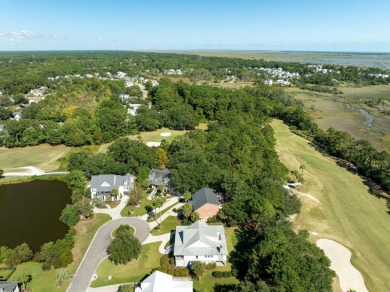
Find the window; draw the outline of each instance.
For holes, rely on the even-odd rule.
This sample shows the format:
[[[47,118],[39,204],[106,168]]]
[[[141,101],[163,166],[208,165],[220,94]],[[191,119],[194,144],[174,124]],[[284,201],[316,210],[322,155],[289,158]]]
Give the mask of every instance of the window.
[[[196,259],[198,259],[198,256],[196,256]]]

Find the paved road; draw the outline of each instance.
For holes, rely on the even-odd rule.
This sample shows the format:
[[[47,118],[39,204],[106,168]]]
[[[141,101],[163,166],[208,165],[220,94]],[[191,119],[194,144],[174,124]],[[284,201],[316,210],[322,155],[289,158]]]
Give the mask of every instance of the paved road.
[[[110,221],[104,225],[98,230],[83,259],[76,273],[76,274],[67,290],[69,292],[75,292],[86,291],[93,275],[98,265],[107,255],[107,248],[112,239],[111,236],[111,232],[122,224],[128,224],[135,228],[135,236],[139,239],[141,243],[146,240],[150,231],[148,223],[140,219],[132,217],[128,217]]]

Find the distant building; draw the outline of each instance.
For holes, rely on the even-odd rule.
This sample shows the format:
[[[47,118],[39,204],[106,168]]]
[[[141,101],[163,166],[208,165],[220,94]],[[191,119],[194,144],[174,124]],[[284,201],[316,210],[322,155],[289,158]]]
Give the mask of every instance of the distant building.
[[[128,108],[127,113],[132,115],[134,116],[138,113],[136,113],[138,109],[141,105],[142,104],[129,104],[129,107],[131,108]]]
[[[269,80],[265,80],[265,85],[272,85],[273,84],[273,80],[271,79],[267,79]]]
[[[11,118],[9,119],[19,121],[21,119],[22,115],[22,113],[20,112],[14,112],[11,114]]]

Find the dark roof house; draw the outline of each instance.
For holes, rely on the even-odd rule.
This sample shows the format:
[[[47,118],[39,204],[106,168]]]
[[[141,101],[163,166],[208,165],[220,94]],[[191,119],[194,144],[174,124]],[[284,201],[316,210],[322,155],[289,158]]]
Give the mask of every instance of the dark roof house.
[[[159,169],[152,169],[148,177],[152,185],[156,186],[163,185],[168,186],[170,181],[170,177],[171,173],[169,169],[157,170]]]
[[[193,206],[195,211],[207,204],[220,205],[219,198],[219,196],[213,189],[209,188],[202,188],[192,195],[192,199],[190,202]]]

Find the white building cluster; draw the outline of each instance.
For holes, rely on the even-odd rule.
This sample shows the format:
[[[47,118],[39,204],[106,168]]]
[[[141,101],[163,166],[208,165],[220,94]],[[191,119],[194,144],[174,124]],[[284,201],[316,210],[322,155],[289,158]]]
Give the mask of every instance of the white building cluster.
[[[184,72],[180,69],[169,69],[164,71],[164,75],[182,75],[183,73]]]
[[[157,86],[159,84],[157,80],[150,80],[146,78],[138,76],[133,77],[127,76],[126,72],[119,71],[114,75],[110,72],[106,72],[107,77],[103,77],[98,73],[81,75],[79,74],[69,74],[64,76],[48,77],[48,80],[55,81],[63,78],[67,79],[78,78],[82,79],[85,78],[92,78],[94,77],[100,80],[114,80],[112,81],[123,80],[125,83],[125,87],[129,87],[133,86],[136,82],[139,83],[144,84],[149,81],[151,82],[153,86]]]
[[[267,85],[271,85],[276,84],[286,86],[291,85],[291,79],[296,79],[300,77],[300,75],[298,72],[294,72],[284,71],[283,68],[266,68],[260,67],[262,68],[254,68],[261,71],[262,71],[266,73],[270,79],[265,80],[265,84]],[[262,75],[262,73],[257,73],[258,76]]]

